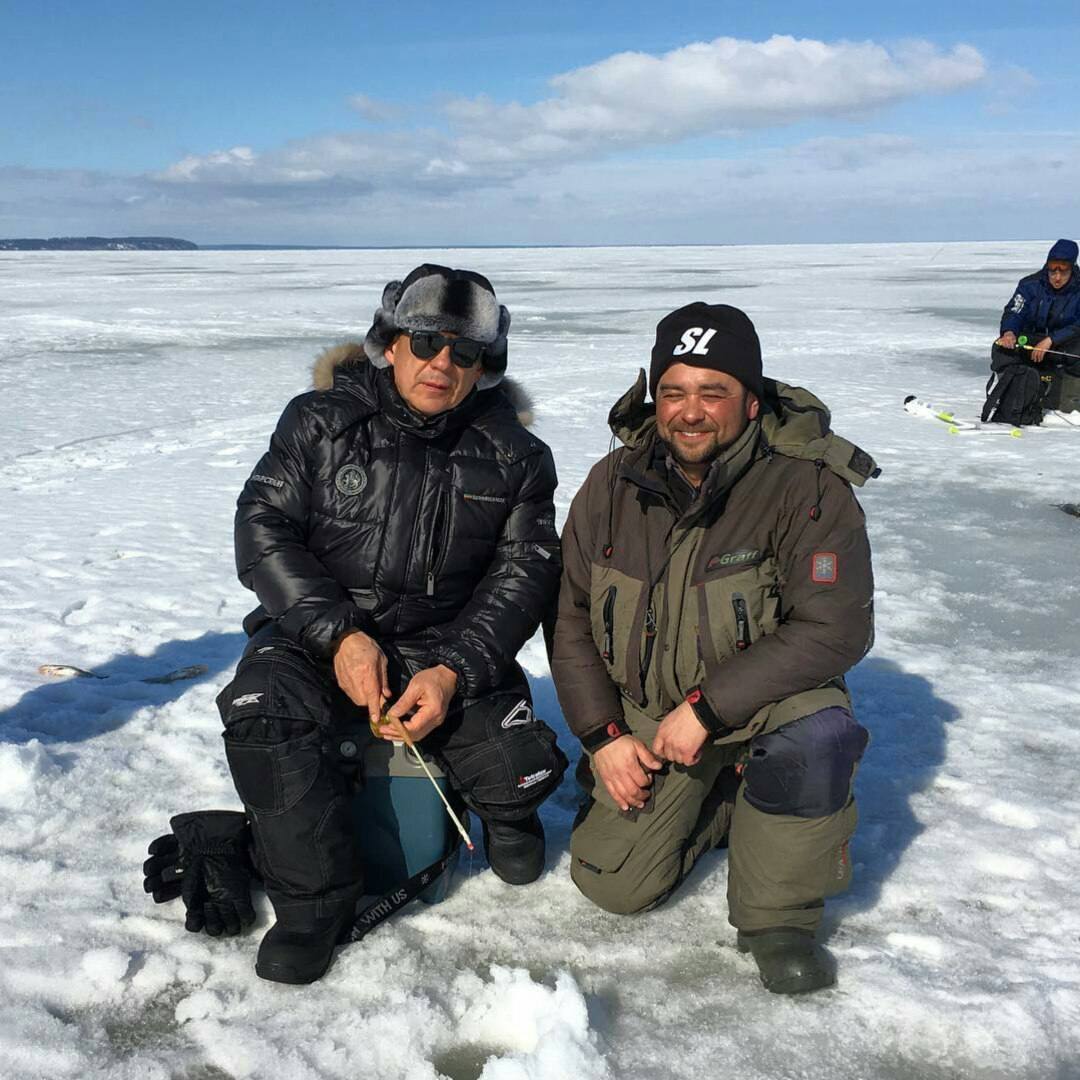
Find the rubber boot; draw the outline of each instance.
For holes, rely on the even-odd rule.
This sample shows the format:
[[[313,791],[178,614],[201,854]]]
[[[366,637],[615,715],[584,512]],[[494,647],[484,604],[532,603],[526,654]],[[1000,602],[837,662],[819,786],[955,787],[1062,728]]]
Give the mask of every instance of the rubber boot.
[[[545,841],[544,832],[538,814],[534,812],[529,817],[513,822],[483,822],[483,841],[485,854],[494,873],[502,880],[513,885],[523,885],[535,881],[545,869]]]
[[[329,968],[336,945],[347,939],[355,912],[355,899],[328,901],[323,900],[303,901],[276,900],[270,896],[278,920],[260,942],[255,966],[256,974],[266,980],[297,985],[312,983],[322,977]]]
[[[835,983],[835,970],[830,957],[815,941],[812,933],[798,929],[781,928],[755,933],[737,932],[737,948],[740,953],[750,953],[757,963],[762,983],[769,992],[780,994],[795,994],[806,993],[831,986]]]

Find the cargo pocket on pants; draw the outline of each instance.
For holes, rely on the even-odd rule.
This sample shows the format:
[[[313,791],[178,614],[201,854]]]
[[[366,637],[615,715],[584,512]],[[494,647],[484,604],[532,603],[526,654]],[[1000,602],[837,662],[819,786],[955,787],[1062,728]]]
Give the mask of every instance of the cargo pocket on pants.
[[[635,847],[646,831],[641,826],[614,815],[604,807],[594,803],[588,814],[574,830],[571,837],[571,878],[581,893],[598,906],[615,914],[630,914],[653,906],[659,897],[669,891],[673,882],[659,882],[650,875],[642,876],[641,860],[632,859]]]
[[[616,874],[622,869],[643,830],[630,820],[621,817],[599,804],[594,803],[579,825],[573,830],[571,840],[572,868],[575,874],[581,869],[596,876]]]
[[[265,814],[281,814],[296,806],[311,789],[321,770],[323,734],[317,729],[300,738],[277,744],[268,745],[238,740],[228,729],[224,733],[226,755],[238,794],[245,805],[257,812]]]

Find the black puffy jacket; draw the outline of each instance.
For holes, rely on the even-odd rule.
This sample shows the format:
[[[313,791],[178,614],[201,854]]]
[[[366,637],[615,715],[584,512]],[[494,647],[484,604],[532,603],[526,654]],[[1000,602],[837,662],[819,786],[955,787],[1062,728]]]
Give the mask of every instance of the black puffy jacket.
[[[474,697],[495,687],[554,601],[561,567],[552,499],[557,482],[551,450],[522,426],[507,395],[499,388],[476,392],[451,411],[426,420],[408,409],[394,388],[391,371],[368,364],[359,348],[338,348],[332,388],[298,396],[286,407],[269,446],[240,494],[234,527],[238,574],[282,630],[311,652],[327,658],[343,632],[357,627],[384,643],[399,641],[421,646],[430,665],[444,663],[459,674],[459,692]]]

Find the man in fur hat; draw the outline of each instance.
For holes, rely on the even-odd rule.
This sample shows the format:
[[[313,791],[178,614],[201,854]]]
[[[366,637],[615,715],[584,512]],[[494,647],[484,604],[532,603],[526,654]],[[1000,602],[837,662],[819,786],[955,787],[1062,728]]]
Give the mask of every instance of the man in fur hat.
[[[238,576],[261,602],[244,623],[250,639],[233,681],[219,696],[228,762],[251,829],[255,861],[278,919],[260,944],[256,970],[263,979],[305,984],[321,977],[343,932],[349,929],[362,878],[343,779],[326,751],[335,727],[389,711],[445,771],[456,794],[483,822],[484,846],[494,873],[512,885],[535,881],[544,866],[544,835],[536,809],[557,784],[567,764],[551,730],[532,714],[529,686],[514,658],[552,605],[561,569],[553,503],[556,475],[550,449],[523,426],[504,381],[510,316],[486,278],[470,271],[425,264],[387,286],[364,345],[338,346],[316,364],[316,389],[292,400],[239,498],[235,530]]]

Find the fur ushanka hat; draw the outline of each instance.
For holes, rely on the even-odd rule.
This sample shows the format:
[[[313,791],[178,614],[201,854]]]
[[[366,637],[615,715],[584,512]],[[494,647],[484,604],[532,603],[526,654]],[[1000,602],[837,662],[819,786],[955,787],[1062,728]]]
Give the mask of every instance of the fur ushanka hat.
[[[365,337],[364,352],[375,366],[387,367],[384,351],[399,333],[406,331],[447,331],[488,345],[482,362],[483,373],[478,385],[482,390],[501,382],[507,363],[507,335],[510,324],[510,315],[506,307],[498,303],[492,286],[484,276],[471,271],[454,269],[434,264],[421,264],[402,281],[391,281],[384,288],[380,307],[375,311],[373,324]]]

